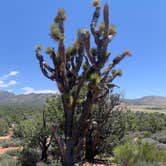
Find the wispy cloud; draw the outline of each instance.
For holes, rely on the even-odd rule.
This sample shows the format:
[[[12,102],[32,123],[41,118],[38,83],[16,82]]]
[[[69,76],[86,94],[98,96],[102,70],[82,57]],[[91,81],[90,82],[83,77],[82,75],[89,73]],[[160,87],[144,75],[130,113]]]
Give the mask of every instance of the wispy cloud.
[[[58,92],[54,90],[43,89],[45,90],[35,90],[34,88],[30,87],[25,87],[23,88],[22,89],[23,93],[26,94],[35,93],[40,94],[53,93],[53,94]]]
[[[12,80],[6,83],[4,81],[0,80],[0,88],[5,88],[16,85],[18,83],[14,80]]]
[[[8,84],[11,85],[16,85],[18,83],[14,80],[11,80],[11,82],[10,80]]]
[[[2,80],[6,80],[7,79],[10,77],[16,76],[16,75],[20,73],[17,71],[12,71],[7,74],[3,76],[2,75]]]
[[[10,80],[10,78],[15,76],[20,73],[17,71],[12,71],[10,72],[9,73],[2,76],[0,76],[0,88],[7,88],[11,86],[13,86],[17,84],[17,81],[15,80]]]

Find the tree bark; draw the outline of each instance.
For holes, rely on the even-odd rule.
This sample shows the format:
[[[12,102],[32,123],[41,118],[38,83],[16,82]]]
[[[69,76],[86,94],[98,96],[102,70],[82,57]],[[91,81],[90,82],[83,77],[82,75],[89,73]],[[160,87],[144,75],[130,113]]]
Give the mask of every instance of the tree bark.
[[[64,152],[63,161],[63,166],[74,166],[74,159],[73,148],[72,137],[73,133],[72,135],[73,125],[73,110],[71,106],[71,108],[67,108],[67,106],[64,111],[65,113],[65,142],[66,148]]]
[[[46,162],[47,160],[47,148],[42,148],[42,153],[41,160]]]
[[[48,158],[47,153],[47,149],[48,149],[46,145],[46,141],[48,140],[44,139],[44,141],[41,147],[42,152],[41,159],[41,160],[46,162],[47,160],[47,156]]]
[[[67,144],[67,140],[71,138],[72,136],[73,122],[73,114],[72,110],[66,110],[65,113],[65,141]]]
[[[74,166],[74,160],[73,149],[71,145],[69,144],[68,143],[64,156],[63,166]]]
[[[93,161],[96,154],[96,146],[92,137],[92,135],[93,129],[91,132],[89,129],[86,139],[85,154],[85,158],[86,160],[91,162],[92,161]]]

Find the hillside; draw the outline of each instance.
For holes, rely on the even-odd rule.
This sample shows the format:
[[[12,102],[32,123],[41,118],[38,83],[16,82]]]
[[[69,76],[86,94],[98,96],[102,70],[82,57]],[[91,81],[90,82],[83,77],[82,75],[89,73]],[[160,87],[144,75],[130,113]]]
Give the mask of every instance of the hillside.
[[[54,94],[35,94],[37,93],[25,94],[27,95],[23,94],[17,95],[13,93],[5,91],[0,91],[0,105],[9,105],[13,104],[22,105],[26,105],[35,106],[44,105],[45,102],[47,98],[53,95]],[[141,98],[135,99],[124,99],[124,102],[128,105],[141,105],[162,106],[166,106],[166,97],[156,96],[146,96]]]
[[[166,104],[166,97],[156,96],[146,96],[141,98],[135,99],[129,99],[125,100],[126,103],[130,105],[145,105],[160,106],[165,106]]]
[[[16,95],[16,94],[5,91],[0,91],[0,105],[6,106],[7,105],[14,105],[12,104],[19,105],[24,105],[35,106],[39,106],[44,105],[45,102],[47,98],[53,95],[54,94],[37,94],[33,93],[25,95],[24,94],[18,95]]]

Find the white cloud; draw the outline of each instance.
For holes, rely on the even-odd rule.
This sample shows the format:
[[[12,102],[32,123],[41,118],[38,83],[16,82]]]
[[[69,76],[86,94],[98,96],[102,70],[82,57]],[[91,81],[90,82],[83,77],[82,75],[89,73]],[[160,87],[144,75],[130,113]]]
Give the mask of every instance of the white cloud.
[[[0,88],[3,88],[7,86],[4,82],[5,81],[0,80]]]
[[[3,76],[2,77],[3,80],[5,80],[10,77],[16,76],[16,75],[20,73],[17,71],[12,71],[7,74]]]
[[[0,80],[0,88],[6,88],[17,84],[18,83],[14,80],[12,80],[6,83],[3,82],[5,81]]]
[[[16,85],[18,83],[14,80],[10,80],[10,77],[13,77],[17,75],[18,74],[20,73],[17,71],[11,71],[7,74],[2,76],[0,76],[0,88],[8,88],[8,87]]]
[[[0,79],[0,84],[3,84],[5,82],[1,80]]]
[[[43,90],[35,90],[34,88],[30,87],[25,87],[23,88],[22,89],[24,94],[36,93],[39,94],[51,93],[55,94],[53,93],[57,93],[57,91],[45,89]]]
[[[18,74],[20,72],[16,71],[11,71],[8,75],[10,76],[14,76]]]
[[[10,85],[16,85],[18,83],[14,80],[12,80],[7,84]]]

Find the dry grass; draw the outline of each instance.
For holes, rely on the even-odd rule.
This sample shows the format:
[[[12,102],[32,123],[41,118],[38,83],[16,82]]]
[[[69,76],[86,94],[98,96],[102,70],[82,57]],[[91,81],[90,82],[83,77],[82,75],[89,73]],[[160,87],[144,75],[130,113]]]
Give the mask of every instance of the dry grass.
[[[148,113],[152,113],[156,112],[166,114],[166,106],[158,106],[144,105],[132,105],[134,106],[130,105],[132,106],[128,106],[126,107],[132,111],[136,112],[139,111]]]

